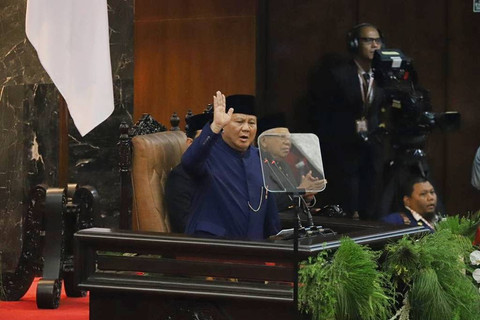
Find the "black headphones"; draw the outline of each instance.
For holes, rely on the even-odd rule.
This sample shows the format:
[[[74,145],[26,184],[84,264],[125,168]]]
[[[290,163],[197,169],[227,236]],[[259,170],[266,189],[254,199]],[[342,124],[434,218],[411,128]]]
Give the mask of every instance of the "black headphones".
[[[370,27],[374,28],[378,31],[380,38],[382,41],[382,48],[384,48],[385,42],[383,35],[380,29],[376,27],[376,26],[369,23],[360,23],[352,28],[346,35],[347,47],[348,52],[352,53],[356,53],[358,52],[359,42],[359,34],[361,29],[365,27]]]

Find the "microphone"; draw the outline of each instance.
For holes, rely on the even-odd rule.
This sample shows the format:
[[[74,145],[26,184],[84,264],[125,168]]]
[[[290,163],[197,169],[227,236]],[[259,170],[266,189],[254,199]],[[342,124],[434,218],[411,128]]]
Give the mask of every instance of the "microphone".
[[[278,166],[277,162],[274,160],[270,160],[270,161],[266,158],[265,157],[264,163],[268,164],[270,168],[271,172],[275,177],[277,181],[276,182],[283,190],[285,192],[288,190],[283,183],[284,182],[291,184],[293,184],[289,181],[288,177],[284,174]],[[299,229],[303,229],[303,228],[300,217],[297,210],[296,211],[297,224]],[[298,208],[300,208],[301,204],[300,202],[302,199],[300,195],[298,195]],[[291,195],[287,193],[288,197],[293,201],[294,199]],[[285,179],[282,183],[282,175]],[[295,186],[291,185],[295,188],[297,187]],[[273,169],[276,168],[277,170]]]

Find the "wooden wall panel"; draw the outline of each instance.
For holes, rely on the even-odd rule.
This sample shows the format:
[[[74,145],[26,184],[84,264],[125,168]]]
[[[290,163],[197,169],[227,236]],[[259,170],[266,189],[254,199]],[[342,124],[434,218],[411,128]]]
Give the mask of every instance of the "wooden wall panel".
[[[451,213],[465,212],[467,210],[480,210],[480,191],[475,190],[470,184],[472,162],[476,150],[480,145],[480,92],[479,88],[480,80],[480,13],[473,13],[472,6],[472,1],[461,1],[449,0],[448,17],[448,75],[447,79],[448,103],[450,109],[460,111],[462,115],[462,123],[460,131],[447,136],[446,155],[446,192],[448,208]]]
[[[343,51],[345,47],[345,32],[356,22],[356,6],[352,6],[352,1],[346,0],[327,1],[309,0],[269,0],[268,4],[267,23],[267,46],[265,98],[263,113],[271,113],[277,111],[287,112],[290,126],[301,130],[308,116],[304,108],[303,99],[306,93],[309,74],[322,56],[327,53]]]
[[[232,0],[180,0],[135,0],[135,20],[156,20],[179,19],[203,19],[224,17],[231,16],[251,16],[255,14],[256,4],[256,0],[246,0],[242,1]]]
[[[135,34],[135,50],[134,115],[137,120],[142,113],[150,113],[160,122],[167,124],[172,112],[176,111],[182,119],[189,108],[195,113],[201,112],[207,104],[212,102],[212,97],[216,90],[220,90],[226,94],[242,93],[255,94],[255,1],[229,1],[228,6],[222,6],[221,1],[151,1],[136,1]]]

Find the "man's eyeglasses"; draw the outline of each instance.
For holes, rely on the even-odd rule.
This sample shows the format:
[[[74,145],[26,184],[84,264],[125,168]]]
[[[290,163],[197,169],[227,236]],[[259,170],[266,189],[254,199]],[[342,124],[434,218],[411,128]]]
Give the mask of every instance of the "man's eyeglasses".
[[[377,44],[381,45],[383,43],[382,38],[372,38],[366,37],[362,37],[358,39],[362,40],[361,41],[370,45],[374,42]]]

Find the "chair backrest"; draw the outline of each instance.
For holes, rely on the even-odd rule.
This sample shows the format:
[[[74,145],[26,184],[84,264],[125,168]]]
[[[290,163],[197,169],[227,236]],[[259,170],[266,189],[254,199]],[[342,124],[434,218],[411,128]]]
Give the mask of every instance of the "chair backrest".
[[[120,136],[118,144],[119,156],[119,165],[121,181],[120,210],[120,218],[119,225],[120,229],[167,232],[171,232],[164,194],[166,179],[172,168],[180,163],[182,155],[186,148],[186,135],[179,127],[180,119],[175,112],[170,119],[171,128],[169,132],[163,124],[159,123],[149,114],[143,114],[140,120],[132,127],[123,122],[120,126]],[[208,105],[204,112],[210,112],[212,106]],[[190,110],[184,119],[193,115]]]
[[[133,149],[132,160],[132,187],[133,193],[132,202],[133,206],[132,211],[132,229],[136,230],[166,232],[170,232],[170,225],[164,197],[164,188],[167,177],[172,168],[179,164],[183,153],[186,147],[186,136],[184,132],[180,131],[165,131],[132,137],[132,145]]]
[[[170,120],[171,128],[167,135],[167,128],[148,114],[144,114],[131,128],[125,121],[120,126],[120,135],[118,144],[119,158],[119,164],[121,183],[119,228],[128,230],[144,228],[148,230],[162,231],[169,230],[168,218],[163,200],[163,186],[167,175],[173,166],[180,162],[180,158],[186,144],[186,135],[178,128],[179,118],[174,112]],[[131,162],[135,158],[135,165]]]

